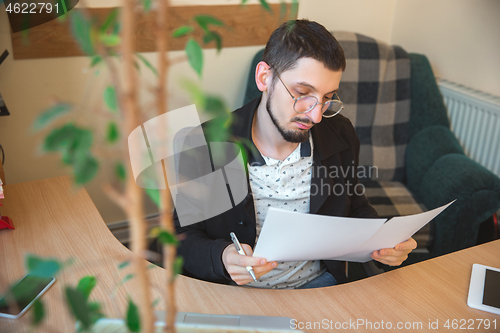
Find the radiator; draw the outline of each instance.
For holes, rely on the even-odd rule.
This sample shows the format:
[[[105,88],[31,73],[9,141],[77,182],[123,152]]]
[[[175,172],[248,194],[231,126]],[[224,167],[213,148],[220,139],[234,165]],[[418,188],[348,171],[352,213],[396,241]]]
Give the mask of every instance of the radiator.
[[[488,169],[500,177],[500,97],[481,92],[443,79],[439,79],[438,84],[448,110],[452,130],[457,137],[468,156]]]

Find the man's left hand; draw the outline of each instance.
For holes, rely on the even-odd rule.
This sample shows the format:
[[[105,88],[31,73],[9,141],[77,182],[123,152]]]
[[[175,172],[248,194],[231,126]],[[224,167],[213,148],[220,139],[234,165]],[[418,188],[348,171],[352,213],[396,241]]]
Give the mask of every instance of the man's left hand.
[[[403,261],[407,259],[410,252],[418,246],[416,242],[412,237],[406,241],[398,244],[393,248],[388,248],[374,251],[371,255],[372,259],[373,259],[387,265],[393,266],[397,266],[401,265]]]

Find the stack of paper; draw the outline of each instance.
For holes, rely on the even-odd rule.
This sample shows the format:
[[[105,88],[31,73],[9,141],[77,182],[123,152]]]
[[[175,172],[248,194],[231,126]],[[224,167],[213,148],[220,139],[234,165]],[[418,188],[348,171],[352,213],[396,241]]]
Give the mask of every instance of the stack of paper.
[[[371,253],[376,250],[387,248],[392,248],[396,245],[408,239],[416,232],[454,202],[424,213],[414,215],[395,217],[388,221],[384,219],[352,218],[336,217],[292,212],[273,208],[269,209],[255,248],[253,256],[265,258],[269,261],[333,260],[338,260],[358,262],[365,262],[371,260]]]

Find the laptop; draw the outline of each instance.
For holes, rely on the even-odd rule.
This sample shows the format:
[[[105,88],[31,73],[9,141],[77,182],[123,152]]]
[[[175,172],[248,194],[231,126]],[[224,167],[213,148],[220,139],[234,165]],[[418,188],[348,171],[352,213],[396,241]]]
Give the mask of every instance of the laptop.
[[[183,312],[177,312],[176,324],[207,325],[222,327],[241,327],[254,329],[271,330],[291,330],[292,318],[284,317],[261,316],[241,315],[224,315],[206,314]],[[165,311],[154,311],[158,322],[164,322],[165,315]]]
[[[297,333],[302,331],[291,329],[292,318],[284,317],[259,316],[243,315],[222,315],[178,312],[176,319],[176,329],[178,333],[196,332],[203,333],[218,333],[222,331],[226,333],[285,333],[290,332]],[[93,331],[98,332],[129,333],[127,326],[123,319],[118,319],[102,318],[97,321],[93,327]],[[165,313],[164,311],[155,311],[156,320],[155,325],[155,333],[163,332]]]

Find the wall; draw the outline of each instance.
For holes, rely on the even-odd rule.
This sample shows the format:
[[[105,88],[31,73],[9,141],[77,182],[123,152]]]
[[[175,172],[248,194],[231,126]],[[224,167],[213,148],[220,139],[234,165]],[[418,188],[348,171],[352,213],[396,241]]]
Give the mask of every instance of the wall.
[[[499,59],[500,51],[500,0],[483,0],[479,1],[463,0],[400,0],[395,3],[394,20],[392,31],[391,42],[400,45],[410,52],[424,53],[430,60],[436,75],[495,95],[500,95],[500,63]]]
[[[108,78],[102,73],[96,79],[94,71],[86,70],[89,62],[85,57],[27,60],[13,61],[8,22],[4,7],[0,5],[0,48],[9,50],[11,54],[0,68],[0,89],[11,112],[11,116],[0,118],[0,141],[4,147],[7,159],[5,167],[8,183],[14,183],[58,176],[69,173],[68,169],[62,167],[57,155],[40,155],[39,148],[43,135],[32,131],[31,126],[38,113],[49,105],[52,99],[63,99],[75,103],[81,103],[85,90],[91,107],[100,107],[100,88],[108,82]],[[330,29],[354,29],[359,26],[360,31],[365,33],[374,32],[374,36],[388,41],[390,33],[390,24],[394,0],[380,1],[383,5],[375,5],[369,0],[357,1],[352,8],[343,1],[328,1],[306,0],[301,2],[299,9],[299,17],[305,17],[322,22]],[[249,70],[248,66],[253,56],[262,46],[255,47],[225,48],[219,56],[213,49],[205,51],[206,63],[203,75],[202,86],[209,91],[223,96],[231,109],[241,106]],[[124,218],[123,213],[101,192],[100,185],[108,178],[108,174],[100,174],[97,180],[86,187],[90,195],[106,222],[120,221]],[[179,87],[179,81],[183,78],[197,79],[186,62],[173,65],[169,76],[170,88],[170,110],[190,104],[189,98]],[[86,4],[91,7],[115,6],[120,4],[120,0],[86,0]],[[151,87],[154,77],[148,70],[141,70],[141,81],[144,87]],[[207,0],[173,0],[172,5],[187,5],[206,4]],[[240,0],[210,0],[209,4],[239,4]],[[151,96],[147,92],[142,95],[142,105],[148,108],[151,104]],[[350,14],[338,15],[333,19],[324,13],[339,11]],[[80,110],[82,120],[93,121],[87,117],[88,110]],[[155,63],[155,53],[144,54],[151,62]],[[171,52],[170,59],[177,59],[183,52]],[[152,213],[156,210],[150,203],[147,207],[147,213]],[[380,16],[372,16],[373,11],[377,11]],[[248,3],[259,3],[255,0]]]
[[[424,53],[428,56],[439,75],[473,87],[498,94],[500,86],[500,63],[496,58],[500,51],[498,22],[493,20],[493,16],[498,14],[500,1],[441,0],[437,1],[423,0],[301,0],[299,8],[299,17],[315,20],[323,24],[330,30],[351,30],[377,38],[387,42],[401,45],[409,51]],[[57,155],[41,155],[38,148],[44,135],[31,131],[31,124],[40,111],[47,107],[53,99],[62,99],[79,104],[86,90],[84,102],[91,108],[101,108],[100,88],[110,80],[102,72],[96,77],[94,71],[87,70],[89,60],[83,57],[13,61],[9,26],[4,6],[0,4],[0,53],[6,48],[12,53],[0,67],[0,90],[11,112],[11,116],[0,118],[0,141],[6,152],[5,170],[7,182],[14,183],[57,176],[70,173],[60,163]],[[248,66],[253,56],[262,46],[227,48],[218,56],[214,50],[205,50],[205,65],[202,84],[208,91],[221,95],[232,109],[241,106],[249,70]],[[190,104],[189,98],[179,86],[179,81],[185,77],[199,81],[186,62],[173,65],[169,75],[170,101],[169,110]],[[124,219],[122,212],[101,192],[100,186],[110,176],[102,173],[97,181],[86,187],[106,223]],[[146,91],[153,86],[155,78],[148,70],[141,70],[141,83],[144,88],[141,101],[145,109],[151,109],[151,95]],[[176,0],[172,4],[237,4],[241,0]],[[121,0],[86,0],[90,6],[116,6]],[[87,108],[79,111],[82,121],[95,122]],[[177,59],[183,52],[171,52],[170,59]],[[155,64],[155,53],[144,55]],[[155,212],[155,207],[151,203],[147,207],[147,213]],[[249,3],[258,3],[258,0],[250,0]]]
[[[396,0],[316,0],[305,0],[300,2],[299,11],[299,18],[306,18],[317,21],[324,25],[330,31],[338,30],[353,31],[379,39],[386,42],[390,42],[391,31],[394,12],[394,5]]]

